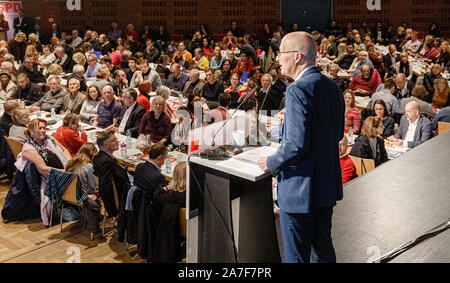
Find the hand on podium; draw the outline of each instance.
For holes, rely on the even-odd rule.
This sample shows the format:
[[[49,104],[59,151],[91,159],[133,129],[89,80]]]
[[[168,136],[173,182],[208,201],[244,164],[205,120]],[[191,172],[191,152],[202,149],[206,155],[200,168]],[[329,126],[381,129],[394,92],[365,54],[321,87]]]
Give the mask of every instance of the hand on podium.
[[[266,173],[267,171],[268,173],[267,161],[267,157],[262,157],[258,162],[258,164],[262,171]]]

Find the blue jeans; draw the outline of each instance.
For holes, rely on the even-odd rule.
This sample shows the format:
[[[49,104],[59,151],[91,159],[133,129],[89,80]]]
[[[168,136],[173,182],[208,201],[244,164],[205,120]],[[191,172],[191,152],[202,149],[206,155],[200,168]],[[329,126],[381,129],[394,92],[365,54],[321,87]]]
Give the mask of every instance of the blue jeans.
[[[333,207],[321,208],[312,213],[304,214],[286,213],[280,210],[280,224],[284,250],[284,262],[291,263],[336,263],[336,257],[331,237],[331,231]]]

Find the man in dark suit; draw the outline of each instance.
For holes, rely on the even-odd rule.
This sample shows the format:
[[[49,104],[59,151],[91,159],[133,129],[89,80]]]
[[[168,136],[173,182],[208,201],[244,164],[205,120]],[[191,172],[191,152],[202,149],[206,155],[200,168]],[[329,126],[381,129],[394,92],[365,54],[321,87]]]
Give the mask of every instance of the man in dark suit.
[[[119,149],[119,143],[112,130],[108,130],[98,134],[97,139],[97,144],[100,150],[93,160],[94,171],[94,175],[98,177],[99,182],[98,186],[100,195],[107,211],[109,217],[113,217],[114,223],[117,219],[118,213],[121,207],[125,204],[124,200],[126,200],[126,194],[130,186],[127,170],[119,164],[119,162],[114,158],[113,153]],[[116,189],[119,202],[118,207],[116,204],[113,189],[114,184]]]
[[[412,81],[408,81],[406,78],[405,74],[401,73],[397,73],[399,74],[395,75],[394,80],[396,84],[396,88],[393,94],[396,98],[400,100],[403,98],[407,98],[411,96],[412,91],[414,87],[414,83]]]
[[[348,70],[351,66],[353,62],[356,57],[356,54],[354,50],[354,46],[353,41],[349,40],[351,41],[347,41],[347,46],[346,51],[347,49],[347,54],[343,55],[340,59],[341,60],[338,60],[334,63],[338,64],[341,69]]]
[[[119,119],[117,123],[118,126],[117,131],[122,134],[126,136],[128,130],[130,130],[132,138],[137,138],[139,133],[139,129],[142,117],[146,112],[146,110],[136,102],[138,93],[133,89],[128,89],[123,92],[122,96],[122,100],[124,105]]]
[[[431,121],[427,118],[420,114],[420,105],[416,101],[412,101],[406,105],[405,110],[405,115],[401,119],[401,120],[397,134],[388,138],[391,141],[397,146],[401,146],[411,148],[413,148],[429,140],[432,136],[432,125]]]
[[[29,17],[25,17],[25,13],[21,8],[19,11],[19,17],[14,18],[13,24],[14,26],[15,34],[22,32],[26,34],[27,36],[31,33],[34,32],[34,23],[33,19]]]
[[[395,72],[394,68],[396,63],[400,61],[400,57],[398,53],[397,55],[397,50],[395,45],[390,43],[389,48],[389,53],[383,56],[383,62],[384,66],[385,78],[387,78],[393,76]]]
[[[274,112],[279,110],[283,96],[283,93],[277,88],[272,86],[273,77],[269,74],[266,74],[261,77],[261,84],[262,86],[258,93],[257,97],[259,110],[264,112],[260,113],[266,115],[271,116],[275,114]]]
[[[333,209],[337,201],[343,199],[342,181],[338,143],[343,138],[344,128],[344,117],[345,107],[343,97],[337,85],[321,73],[321,69],[315,66],[317,50],[314,40],[309,34],[302,32],[295,32],[285,36],[281,44],[278,58],[283,74],[296,79],[287,89],[286,98],[286,109],[282,132],[282,143],[276,153],[268,157],[264,157],[259,160],[259,165],[262,170],[278,176],[278,201],[280,209],[280,221],[284,250],[285,262],[336,262],[336,257],[331,238],[331,228]]]

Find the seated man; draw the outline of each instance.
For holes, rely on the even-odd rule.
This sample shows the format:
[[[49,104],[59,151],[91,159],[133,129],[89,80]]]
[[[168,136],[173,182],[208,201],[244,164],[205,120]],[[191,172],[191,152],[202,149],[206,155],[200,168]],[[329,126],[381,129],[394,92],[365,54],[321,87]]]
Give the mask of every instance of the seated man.
[[[259,110],[262,111],[261,114],[271,116],[275,114],[279,110],[283,96],[283,93],[277,88],[272,86],[273,79],[270,74],[264,74],[261,79],[261,88],[258,93],[257,98]]]
[[[410,38],[403,46],[403,51],[408,53],[411,54],[417,54],[421,45],[421,43],[417,38],[418,33],[417,31],[413,31]]]
[[[117,96],[120,97],[121,97],[124,90],[128,88],[128,80],[127,80],[125,71],[121,69],[118,69],[114,72],[112,81],[109,84],[112,88]]]
[[[363,66],[362,64],[361,70],[362,74],[359,76],[354,77],[349,86],[349,89],[353,91],[355,95],[364,96],[371,96],[376,90],[378,86],[378,83],[376,79],[373,75],[373,70],[372,68],[371,70],[369,65],[364,64]]]
[[[78,79],[74,78],[73,78],[69,80],[68,85],[69,92],[65,97],[63,106],[61,110],[62,113],[72,113],[79,114],[82,106],[86,98],[86,95],[80,92],[80,83]]]
[[[101,128],[105,128],[109,127],[110,128],[115,127],[118,119],[119,119],[122,107],[120,103],[114,99],[115,94],[113,89],[110,85],[106,85],[102,90],[103,101],[100,102],[98,108],[98,114],[92,126],[97,126]]]
[[[179,64],[176,63],[171,66],[170,70],[172,74],[167,78],[166,85],[168,86],[172,93],[182,92],[183,91],[187,81],[189,81],[189,76],[183,73]]]
[[[338,65],[334,63],[330,65],[329,70],[329,75],[330,79],[336,83],[342,92],[343,92],[347,89],[350,82],[347,78],[343,78],[338,76],[339,71],[340,69]]]
[[[88,80],[90,80],[94,81],[96,78],[98,70],[101,68],[101,64],[98,61],[98,59],[96,55],[94,54],[88,54],[87,57],[88,66],[84,75]]]
[[[352,41],[347,41],[347,53],[338,60],[335,61],[336,65],[337,63],[341,69],[348,70],[352,64],[355,58],[356,58],[356,54],[354,50],[354,46]]]
[[[80,117],[76,114],[70,113],[64,117],[63,121],[63,125],[58,128],[53,136],[56,140],[62,144],[70,153],[73,157],[75,155],[83,144],[87,143],[87,135],[82,127],[79,126]]]
[[[430,120],[420,114],[420,106],[416,101],[412,101],[406,105],[406,114],[402,117],[397,134],[388,138],[392,142],[397,146],[401,146],[411,148],[413,148],[429,140],[432,136],[432,126]]]
[[[432,129],[437,132],[439,122],[441,122],[450,123],[450,106],[441,109],[433,120],[432,125]]]
[[[213,69],[209,69],[205,71],[206,77],[206,81],[207,81],[204,85],[203,89],[203,93],[202,97],[205,98],[209,108],[213,108],[217,107],[217,103],[219,99],[219,95],[224,92],[224,89],[222,84],[215,78]]]
[[[140,65],[140,71],[137,71],[134,73],[130,83],[130,87],[132,88],[136,88],[140,82],[145,81],[149,81],[152,85],[152,91],[156,91],[162,84],[162,81],[158,73],[150,68],[149,63],[147,59],[142,59]]]
[[[432,119],[436,116],[436,112],[435,112],[430,104],[423,100],[426,97],[427,93],[425,89],[422,85],[417,85],[419,86],[414,87],[412,91],[411,92],[411,97],[401,99],[400,102],[400,106],[398,109],[397,113],[401,114],[405,114],[405,111],[406,105],[412,101],[416,101],[419,104],[420,108],[420,114],[424,115],[431,120]]]
[[[189,76],[189,81],[186,83],[182,93],[184,97],[188,97],[193,94],[201,97],[203,93],[203,91],[204,83],[200,81],[200,74],[198,70],[194,69],[190,71]]]
[[[17,85],[11,80],[11,76],[10,74],[5,72],[6,73],[0,73],[0,101],[5,101],[12,97],[17,90]]]
[[[32,57],[29,57],[25,58],[23,63],[21,67],[19,68],[18,72],[21,73],[26,73],[28,77],[31,82],[37,84],[41,87],[46,84],[46,79],[44,75],[34,66],[34,60]]]
[[[395,72],[395,64],[400,61],[400,56],[397,54],[397,50],[395,45],[394,44],[390,44],[388,48],[389,49],[389,53],[383,56],[383,64],[384,66],[385,78],[388,78],[393,76]]]
[[[114,158],[113,153],[119,149],[119,143],[115,135],[113,130],[108,130],[100,133],[97,137],[97,144],[100,150],[93,160],[94,171],[94,175],[98,177],[99,185],[98,183],[99,193],[109,217],[113,217],[113,222],[117,222],[118,210],[114,197],[113,189],[115,186],[119,202],[119,207],[126,205],[121,202],[127,198],[123,196],[128,190],[130,186],[128,174],[124,167],[121,166],[118,161]],[[112,92],[112,88],[110,86],[106,86],[107,90]]]
[[[130,88],[123,92],[122,99],[124,106],[122,109],[119,120],[117,122],[118,127],[115,131],[123,135],[126,135],[129,129],[132,138],[137,138],[139,134],[139,129],[142,118],[146,111],[144,108],[137,103],[137,92],[133,89]]]
[[[55,109],[55,113],[59,113],[64,103],[64,99],[67,93],[64,88],[62,88],[60,83],[60,79],[57,75],[53,75],[49,77],[48,82],[50,89],[41,99],[33,104],[30,108],[31,111],[35,111],[39,110],[50,112],[53,107]]]
[[[395,75],[394,80],[397,86],[395,90],[393,95],[400,101],[403,98],[407,98],[411,96],[411,93],[414,87],[414,83],[412,81],[408,81],[406,78],[405,74],[401,73],[397,73],[399,74]]]
[[[389,78],[385,80],[385,84],[384,89],[373,94],[366,108],[367,109],[371,109],[373,108],[373,104],[376,100],[380,99],[384,101],[386,105],[386,110],[388,115],[390,115],[394,113],[395,112],[399,112],[397,99],[393,96],[394,90],[395,92],[396,85],[393,79]]]
[[[360,51],[357,56],[354,60],[348,71],[352,73],[352,76],[353,78],[357,76],[361,75],[361,68],[363,64],[369,65],[370,69],[373,70],[374,68],[374,66],[372,62],[368,57],[369,56],[367,52],[368,51]]]
[[[36,84],[30,81],[26,73],[20,73],[17,77],[18,84],[18,88],[16,93],[10,98],[15,99],[19,99],[24,101],[27,106],[32,104],[40,100],[43,95],[42,88]]]
[[[174,55],[172,59],[172,62],[175,62],[175,58],[178,57],[182,57],[185,61],[192,60],[192,54],[188,51],[186,49],[185,45],[183,41],[182,41],[178,43],[178,51],[174,53]]]
[[[70,79],[75,78],[80,82],[80,90],[81,92],[85,92],[87,91],[87,87],[86,80],[84,76],[85,71],[83,65],[76,64],[73,68],[73,73],[68,77],[67,82],[69,82]],[[67,85],[68,88],[68,83]]]

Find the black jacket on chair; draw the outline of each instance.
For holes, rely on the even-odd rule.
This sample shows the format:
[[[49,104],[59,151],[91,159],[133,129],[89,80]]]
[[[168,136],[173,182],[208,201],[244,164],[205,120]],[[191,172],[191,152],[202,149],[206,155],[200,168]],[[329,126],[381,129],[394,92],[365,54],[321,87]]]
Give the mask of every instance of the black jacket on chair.
[[[352,156],[367,159],[373,159],[375,162],[375,166],[378,166],[387,161],[388,161],[388,158],[383,139],[377,136],[376,152],[376,156],[373,155],[370,145],[369,138],[364,135],[360,135],[355,139],[355,143],[352,147],[350,154]]]
[[[128,174],[125,168],[120,165],[119,162],[112,157],[108,153],[101,151],[93,158],[94,171],[94,175],[99,178],[99,192],[109,216],[114,217],[118,216],[119,211],[125,204],[123,200],[125,198],[126,200],[126,194],[131,186],[128,178]],[[114,198],[113,189],[113,183],[114,183],[117,191],[119,202],[119,209],[117,209]]]
[[[135,103],[132,112],[129,117],[126,123],[126,125],[124,129],[124,134],[126,134],[127,130],[130,130],[132,139],[133,138],[137,138],[139,134],[139,129],[141,122],[142,118],[146,112],[146,110],[141,106],[137,103]],[[126,107],[123,107],[121,112],[120,117],[116,124],[117,127],[121,124],[122,120],[127,109]]]

